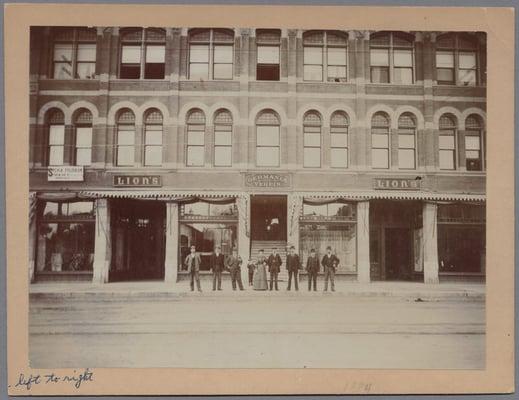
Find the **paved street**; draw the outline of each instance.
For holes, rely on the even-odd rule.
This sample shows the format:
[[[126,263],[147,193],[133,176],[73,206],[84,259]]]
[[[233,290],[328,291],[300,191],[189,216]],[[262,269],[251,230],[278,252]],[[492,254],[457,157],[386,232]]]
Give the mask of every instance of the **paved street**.
[[[327,293],[275,293],[256,292],[237,293],[227,292],[148,297],[116,295],[30,297],[30,359],[32,367],[141,367],[270,368],[433,368],[485,368],[485,302],[479,299],[441,299],[419,302],[407,297],[359,297]]]

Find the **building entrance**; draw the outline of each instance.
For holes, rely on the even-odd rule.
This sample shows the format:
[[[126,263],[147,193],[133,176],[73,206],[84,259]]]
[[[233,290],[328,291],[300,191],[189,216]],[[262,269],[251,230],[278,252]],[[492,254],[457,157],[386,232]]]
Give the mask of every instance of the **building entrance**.
[[[164,255],[165,233],[164,229],[165,217],[165,207],[163,203],[152,201],[144,201],[126,200],[113,203],[112,210],[112,261],[109,277],[110,281],[133,280],[151,280],[164,278]]]
[[[256,195],[251,198],[251,239],[254,241],[275,241],[286,242],[287,238],[287,196]]]
[[[385,230],[385,264],[386,280],[410,280],[412,277],[412,254],[411,250],[412,242],[411,233],[410,229],[402,228],[389,228]]]

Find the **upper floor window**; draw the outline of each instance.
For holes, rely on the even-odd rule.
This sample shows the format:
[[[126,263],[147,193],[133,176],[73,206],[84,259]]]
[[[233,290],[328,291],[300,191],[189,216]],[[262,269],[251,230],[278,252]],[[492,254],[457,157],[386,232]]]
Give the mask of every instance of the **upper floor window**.
[[[416,117],[411,113],[406,112],[401,115],[398,120],[398,163],[399,169],[416,169]]]
[[[145,115],[144,149],[144,166],[160,166],[162,162],[163,127],[163,117],[161,112],[156,109],[150,109]]]
[[[313,110],[305,114],[303,122],[303,138],[304,146],[303,163],[304,167],[321,167],[321,118],[319,114]]]
[[[76,114],[74,118],[75,140],[75,165],[80,165],[87,166],[91,164],[92,152],[92,135],[93,131],[92,124],[92,115],[90,111],[86,109],[81,109]]]
[[[53,41],[52,76],[55,79],[91,79],[95,78],[96,55],[96,47],[97,35],[95,29],[79,28],[54,28],[52,37]]]
[[[347,79],[347,35],[339,32],[322,31],[320,32],[311,31],[305,33],[303,36],[304,49],[303,56],[304,69],[303,74],[305,81],[316,81],[345,82]]]
[[[262,80],[279,81],[280,77],[280,46],[281,34],[280,30],[265,30],[261,29],[256,31],[257,55],[257,69],[256,80]]]
[[[233,121],[232,116],[228,110],[221,110],[216,113],[214,120],[214,166],[232,166],[232,131]]]
[[[381,32],[370,35],[370,50],[371,82],[378,83],[413,84],[414,80],[414,36],[399,32]]]
[[[234,34],[232,30],[224,29],[192,29],[189,34],[189,79],[204,80],[212,79],[219,80],[229,80],[233,78],[233,54]]]
[[[58,109],[53,109],[47,112],[48,145],[47,152],[47,164],[50,166],[64,165],[65,157],[65,132],[64,115],[62,111]]]
[[[121,31],[121,53],[119,77],[122,79],[164,79],[165,75],[165,32],[163,29],[153,28],[141,29],[143,28],[129,28]]]
[[[465,147],[466,169],[468,171],[482,171],[482,146],[481,142],[482,130],[482,126],[480,118],[478,115],[469,115],[465,122]]]
[[[436,44],[436,66],[437,80],[438,84],[473,86],[477,84],[478,80],[478,46],[477,39],[463,34],[453,34],[455,33],[438,36]]]
[[[117,166],[133,166],[135,159],[135,114],[129,109],[124,109],[118,112],[117,119],[116,162]]]
[[[454,170],[456,167],[456,120],[454,116],[450,114],[445,114],[440,117],[439,124],[439,168],[443,170]]]
[[[256,124],[256,162],[257,166],[261,166],[278,167],[280,164],[280,123],[279,118],[275,112],[271,110],[266,110],[261,113],[257,119]]]
[[[338,111],[333,114],[331,118],[330,125],[331,153],[331,157],[330,161],[331,167],[338,168],[348,168],[348,130],[349,122],[348,117],[345,113]]]
[[[389,169],[389,149],[390,121],[388,115],[383,112],[378,112],[372,116],[371,127],[372,151],[372,167],[378,169]]]
[[[204,166],[205,154],[205,125],[206,123],[205,116],[202,110],[196,109],[188,113],[187,122],[187,166]]]

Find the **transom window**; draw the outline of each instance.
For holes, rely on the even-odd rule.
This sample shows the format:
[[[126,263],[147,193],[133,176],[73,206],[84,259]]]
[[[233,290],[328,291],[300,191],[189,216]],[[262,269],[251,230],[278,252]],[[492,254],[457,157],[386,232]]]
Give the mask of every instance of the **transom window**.
[[[436,66],[437,80],[438,84],[473,86],[477,84],[478,80],[478,45],[477,40],[466,35],[458,34],[446,34],[438,37],[436,44]]]
[[[119,166],[133,166],[135,159],[135,114],[129,109],[123,109],[119,111],[117,118],[117,141],[116,164]]]
[[[205,123],[206,125],[205,115],[202,110],[194,109],[188,114],[187,121],[187,166],[204,166],[205,161]]]
[[[303,57],[304,67],[303,75],[305,81],[316,81],[345,82],[347,79],[347,35],[340,32],[321,31],[321,32],[310,31],[305,33],[303,37],[304,49]]]
[[[416,169],[416,117],[411,113],[406,112],[401,115],[398,120],[398,161],[399,169]]]
[[[92,152],[92,135],[93,131],[92,124],[92,115],[90,111],[86,109],[81,109],[76,114],[74,119],[75,139],[75,165],[80,165],[87,166],[91,164]]]
[[[344,113],[339,111],[332,114],[330,125],[331,147],[331,167],[336,168],[348,168],[348,129],[349,123],[348,116]]]
[[[120,71],[119,76],[123,79],[164,79],[165,75],[165,30],[156,28],[149,28],[145,29],[139,28],[129,28],[121,31],[121,50]]]
[[[260,114],[256,122],[256,162],[257,166],[279,167],[280,163],[280,123],[279,118],[275,112],[271,110],[266,110]]]
[[[150,109],[145,116],[144,152],[144,165],[149,166],[160,166],[162,163],[163,128],[163,117],[161,112],[157,109]]]
[[[257,69],[256,80],[264,80],[279,81],[280,77],[280,46],[281,34],[280,30],[256,30],[257,56]]]
[[[54,28],[53,33],[52,74],[53,79],[95,79],[96,54],[96,47],[97,35],[95,29],[79,28]]]
[[[372,167],[376,169],[389,169],[389,147],[390,121],[388,115],[383,112],[378,112],[372,116],[371,127],[372,151]]]
[[[222,29],[195,29],[190,31],[189,38],[189,78],[195,80],[202,80],[219,79],[228,80],[233,79],[233,54],[234,34],[232,30]]]
[[[232,166],[232,129],[233,123],[232,116],[228,110],[221,110],[216,113],[214,121],[214,166]]]
[[[452,170],[456,169],[456,118],[450,114],[445,114],[440,117],[439,124],[439,167],[443,170]]]
[[[51,166],[64,165],[65,135],[64,115],[62,111],[58,109],[53,109],[48,111],[47,115],[48,137],[48,142],[47,157],[48,165]]]
[[[480,118],[478,115],[469,115],[465,122],[465,149],[466,167],[467,171],[482,171],[482,151],[481,138],[482,126]]]
[[[370,51],[371,83],[379,83],[413,84],[414,80],[414,40],[413,36],[400,32],[381,32],[370,35]]]
[[[303,158],[304,162],[304,167],[310,167],[317,168],[321,166],[321,118],[319,114],[313,110],[305,114],[303,122],[304,150]]]

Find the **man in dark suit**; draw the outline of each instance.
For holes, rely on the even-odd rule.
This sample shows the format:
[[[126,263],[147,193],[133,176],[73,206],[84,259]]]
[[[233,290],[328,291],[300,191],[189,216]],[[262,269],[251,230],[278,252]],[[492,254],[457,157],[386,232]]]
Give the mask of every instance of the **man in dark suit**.
[[[319,260],[316,254],[315,249],[312,248],[306,264],[306,269],[308,276],[308,291],[310,291],[312,286],[313,281],[313,290],[316,291],[316,282],[318,273],[320,269]]]
[[[220,246],[216,246],[215,251],[211,256],[210,260],[210,264],[211,270],[213,274],[213,292],[218,288],[218,290],[222,290],[221,287],[222,272],[225,268],[225,258],[221,251]]]
[[[324,291],[327,291],[328,285],[328,279],[331,283],[331,291],[335,291],[334,284],[334,278],[336,269],[339,263],[339,259],[333,254],[332,255],[332,250],[330,246],[326,248],[327,252],[324,256],[321,262],[324,268],[325,278]]]
[[[185,259],[184,264],[187,268],[190,275],[190,287],[192,292],[194,289],[194,281],[196,281],[197,289],[201,292],[201,288],[199,276],[199,273],[201,261],[200,255],[196,252],[196,248],[193,244],[190,248],[190,253]]]
[[[290,252],[287,256],[286,267],[288,271],[288,285],[287,290],[290,291],[291,289],[291,282],[293,276],[295,290],[298,291],[298,274],[300,267],[300,260],[298,254],[295,253],[295,246],[290,246]]]
[[[233,249],[232,256],[229,256],[226,261],[225,264],[231,275],[232,289],[236,291],[236,285],[237,283],[240,290],[244,290],[241,277],[241,267],[242,261],[241,257],[237,254],[237,249]]]
[[[270,275],[270,285],[269,289],[273,291],[273,284],[275,284],[275,290],[278,291],[278,276],[282,262],[280,255],[278,253],[276,248],[273,248],[273,250],[267,261],[268,268]]]

